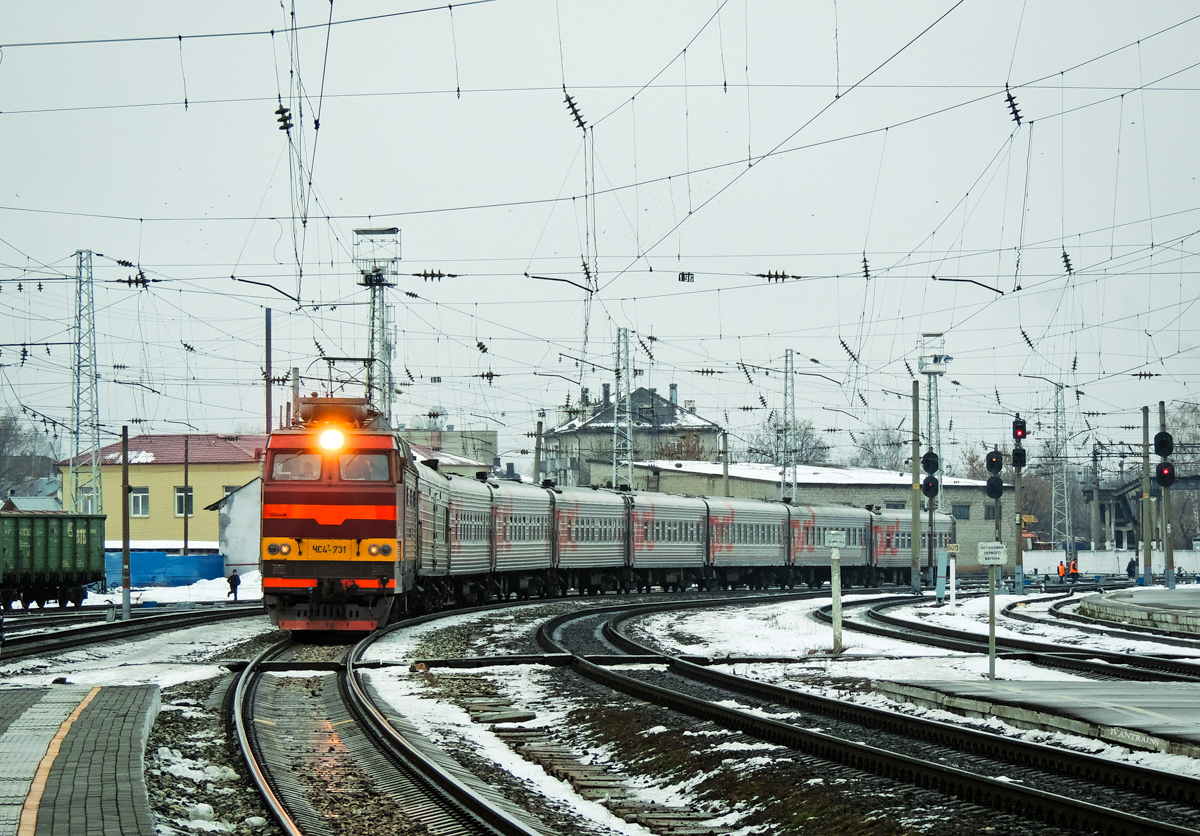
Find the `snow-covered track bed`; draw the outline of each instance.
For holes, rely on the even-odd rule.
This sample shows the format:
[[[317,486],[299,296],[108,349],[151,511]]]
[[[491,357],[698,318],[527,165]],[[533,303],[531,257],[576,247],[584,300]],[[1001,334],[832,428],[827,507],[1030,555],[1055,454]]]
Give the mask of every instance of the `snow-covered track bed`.
[[[1123,653],[1095,648],[1071,649],[1062,644],[997,635],[996,649],[1010,659],[1020,659],[1040,666],[1057,668],[1095,678],[1146,681],[1200,682],[1200,660],[1195,656],[1174,656],[1166,654]],[[863,601],[846,607],[866,606],[861,618],[846,618],[844,628],[964,652],[987,653],[988,639],[985,625],[982,631],[961,629],[926,623],[887,612],[892,609],[909,606],[921,598],[877,603]],[[827,621],[832,619],[830,607],[822,607],[817,616]]]
[[[909,717],[801,693],[710,670],[689,662],[662,656],[658,665],[645,664],[655,653],[654,649],[626,638],[614,624],[647,612],[644,608],[613,619],[601,629],[606,640],[628,652],[639,665],[618,669],[576,656],[571,665],[584,676],[626,694],[809,755],[876,774],[903,783],[952,795],[968,802],[1025,817],[1059,829],[1127,833],[1197,833],[1200,823],[1195,807],[1200,781],[1003,738],[997,735]],[[573,650],[550,638],[567,632],[566,617],[544,625],[540,638],[546,650],[561,653]]]
[[[296,645],[289,639],[275,645],[250,662],[239,681],[234,700],[234,722],[251,775],[284,832],[296,836],[407,833],[528,836],[538,833],[520,821],[479,783],[430,746],[405,733],[405,721],[377,708],[353,668],[372,636],[355,645]]]

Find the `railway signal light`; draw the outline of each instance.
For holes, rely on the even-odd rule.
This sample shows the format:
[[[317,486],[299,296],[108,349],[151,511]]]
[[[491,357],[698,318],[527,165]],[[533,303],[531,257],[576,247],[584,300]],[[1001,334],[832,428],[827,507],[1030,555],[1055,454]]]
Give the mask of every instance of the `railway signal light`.
[[[1012,454],[1012,463],[1013,467],[1018,469],[1022,468],[1026,465],[1027,457],[1027,453],[1025,449],[1018,446],[1013,449]]]
[[[1154,436],[1154,450],[1155,454],[1161,457],[1169,457],[1173,452],[1173,437],[1168,431],[1161,431]]]
[[[924,496],[932,499],[939,493],[939,483],[936,477],[932,475],[927,475],[921,483],[921,491]]]
[[[1012,429],[1013,439],[1019,441],[1023,440],[1027,435],[1027,428],[1026,421],[1018,417],[1013,422]]]
[[[1159,463],[1157,467],[1156,478],[1157,483],[1162,487],[1171,487],[1176,481],[1175,471],[1173,463],[1165,461]]]
[[[999,474],[1003,466],[1003,456],[999,451],[993,450],[987,454],[985,462],[987,471],[992,474]]]
[[[1000,477],[993,475],[987,481],[985,489],[987,496],[992,499],[999,499],[1003,493],[1003,483]]]
[[[921,464],[924,471],[928,474],[935,474],[939,469],[939,457],[934,451],[928,451],[921,457]],[[935,483],[934,493],[936,493],[936,479]]]

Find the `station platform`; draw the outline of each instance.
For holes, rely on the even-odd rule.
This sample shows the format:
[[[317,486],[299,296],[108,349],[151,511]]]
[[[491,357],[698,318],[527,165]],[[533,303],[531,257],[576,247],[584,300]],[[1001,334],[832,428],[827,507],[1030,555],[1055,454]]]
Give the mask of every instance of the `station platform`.
[[[875,692],[895,700],[985,719],[996,717],[1016,727],[1060,732],[1095,738],[1132,748],[1200,758],[1200,690],[1192,683],[1157,682],[969,681],[873,681]]]
[[[0,828],[0,836],[76,836],[80,834],[120,834],[124,836],[156,834],[144,779],[144,752],[151,726],[160,706],[159,687],[146,685],[129,687],[58,685],[42,688],[0,689]]]
[[[1126,589],[1100,594],[1090,595],[1081,599],[1078,610],[1080,615],[1116,624],[1126,624],[1138,627],[1169,631],[1200,636],[1200,585],[1191,584],[1171,590],[1162,588]]]

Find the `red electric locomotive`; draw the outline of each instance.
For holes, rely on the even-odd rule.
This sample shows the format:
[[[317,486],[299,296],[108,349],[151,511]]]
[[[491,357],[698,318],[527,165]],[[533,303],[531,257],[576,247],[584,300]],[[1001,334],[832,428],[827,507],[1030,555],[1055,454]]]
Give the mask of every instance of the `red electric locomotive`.
[[[373,630],[388,621],[398,589],[405,589],[401,505],[405,475],[410,459],[408,445],[387,427],[364,399],[341,398],[301,399],[293,426],[272,432],[267,445],[262,484],[261,561],[264,603],[273,623],[285,630]]]

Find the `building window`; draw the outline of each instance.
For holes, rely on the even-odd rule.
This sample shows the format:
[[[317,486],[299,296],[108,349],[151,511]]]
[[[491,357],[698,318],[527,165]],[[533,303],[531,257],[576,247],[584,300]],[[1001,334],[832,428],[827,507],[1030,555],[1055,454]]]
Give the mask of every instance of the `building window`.
[[[996,509],[994,505],[990,504],[984,506],[985,516],[985,520],[990,521],[994,521],[996,518]]]
[[[885,503],[885,510],[901,510],[905,508],[906,504],[901,502],[887,501]]]
[[[130,516],[146,518],[150,516],[149,492],[149,487],[130,487]]]
[[[82,486],[76,488],[76,503],[80,513],[87,514],[92,514],[96,513],[96,495],[94,487],[90,486]]]
[[[243,486],[237,485],[227,485],[223,487],[223,498],[228,496]]]
[[[193,486],[185,487],[175,486],[175,517],[181,517],[186,516],[190,517],[194,515],[193,502]]]
[[[952,506],[952,514],[956,519],[963,520],[969,520],[971,505],[956,505],[958,504]]]

